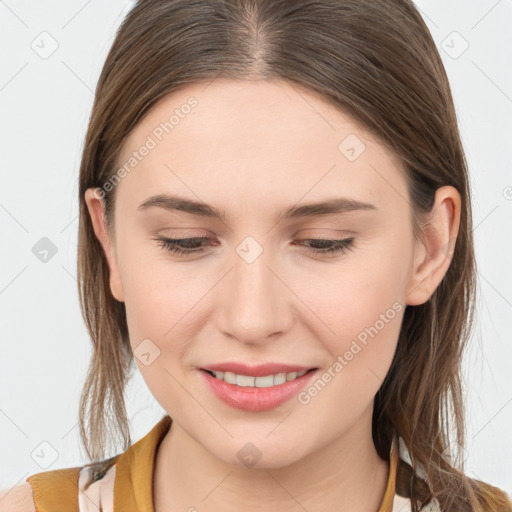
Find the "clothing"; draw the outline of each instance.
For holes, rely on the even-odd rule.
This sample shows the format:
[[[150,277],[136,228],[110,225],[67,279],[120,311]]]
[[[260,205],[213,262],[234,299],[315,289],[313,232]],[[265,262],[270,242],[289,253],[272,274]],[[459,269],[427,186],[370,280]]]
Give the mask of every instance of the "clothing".
[[[47,471],[29,476],[26,480],[31,484],[37,512],[154,512],[152,491],[154,467],[158,446],[170,428],[172,421],[169,415],[165,415],[145,436],[122,453],[111,458],[94,465],[96,470],[92,471],[91,465]],[[386,489],[378,512],[411,512],[410,499],[399,495],[395,487],[397,467],[400,458],[407,460],[406,448],[394,439],[390,453],[390,467]],[[441,512],[436,499],[423,509],[423,512]]]

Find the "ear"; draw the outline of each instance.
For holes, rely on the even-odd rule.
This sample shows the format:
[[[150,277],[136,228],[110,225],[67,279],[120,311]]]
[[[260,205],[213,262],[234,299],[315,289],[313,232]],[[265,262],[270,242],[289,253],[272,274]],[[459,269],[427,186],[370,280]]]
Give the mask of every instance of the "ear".
[[[110,238],[108,233],[105,214],[105,203],[104,198],[98,195],[95,188],[88,188],[85,193],[85,200],[89,213],[95,234],[103,248],[109,267],[110,288],[113,295],[118,301],[124,302],[124,295],[115,253],[115,247],[113,242]]]
[[[436,192],[434,205],[428,215],[427,220],[423,228],[424,234],[424,239],[415,241],[412,271],[406,293],[406,305],[419,305],[428,301],[448,270],[453,254],[460,223],[460,195],[454,187],[445,186],[439,188]]]

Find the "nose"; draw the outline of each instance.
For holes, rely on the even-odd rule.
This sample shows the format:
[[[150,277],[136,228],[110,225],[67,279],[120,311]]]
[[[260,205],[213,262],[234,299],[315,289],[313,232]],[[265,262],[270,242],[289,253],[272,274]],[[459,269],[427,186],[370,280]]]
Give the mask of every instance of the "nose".
[[[234,338],[243,343],[253,345],[264,344],[275,340],[277,335],[285,333],[290,328],[293,318],[292,307],[289,302],[293,295],[285,285],[281,276],[278,263],[264,247],[252,237],[248,237],[237,248],[233,260],[233,267],[226,280],[220,287],[220,302],[221,311],[218,317],[219,329],[227,336]]]

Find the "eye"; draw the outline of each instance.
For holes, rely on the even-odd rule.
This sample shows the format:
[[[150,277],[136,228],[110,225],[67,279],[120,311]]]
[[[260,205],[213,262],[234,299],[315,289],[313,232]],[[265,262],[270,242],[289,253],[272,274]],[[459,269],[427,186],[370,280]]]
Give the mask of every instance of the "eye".
[[[309,246],[308,251],[317,254],[323,254],[344,253],[352,249],[354,245],[354,237],[343,239],[306,239],[298,242],[308,242]]]
[[[180,254],[188,254],[202,252],[202,248],[201,244],[206,241],[210,239],[209,237],[199,237],[179,239],[172,239],[165,237],[155,239],[159,242],[160,246],[173,253]],[[193,247],[198,245],[199,243],[199,247]]]
[[[203,252],[204,247],[203,243],[209,241],[210,237],[199,237],[179,239],[173,239],[165,237],[161,237],[156,239],[159,245],[170,252],[177,254],[184,255]],[[354,245],[354,237],[343,239],[307,239],[297,241],[299,242],[308,242],[307,251],[316,254],[325,254],[344,253],[352,249]]]

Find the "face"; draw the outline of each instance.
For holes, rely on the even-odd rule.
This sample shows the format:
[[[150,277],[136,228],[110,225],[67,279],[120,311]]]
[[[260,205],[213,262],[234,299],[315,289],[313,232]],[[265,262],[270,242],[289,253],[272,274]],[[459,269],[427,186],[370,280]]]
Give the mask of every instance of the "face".
[[[334,109],[313,93],[278,81],[236,81],[222,80],[188,86],[163,98],[128,136],[117,163],[129,170],[115,186],[115,229],[110,245],[103,243],[109,256],[112,294],[126,305],[129,334],[138,367],[156,399],[182,429],[217,458],[241,466],[239,450],[249,441],[259,449],[267,467],[285,466],[360,428],[367,436],[373,400],[392,362],[405,306],[415,301],[416,263],[426,255],[413,237],[412,216],[404,170],[399,160],[345,114]],[[213,378],[203,370],[227,361],[252,365],[275,363],[316,370],[295,381],[268,388],[248,400],[243,387],[221,399],[210,385]],[[202,211],[198,211],[183,201],[202,203]],[[329,203],[329,207],[305,208],[316,203]],[[94,198],[87,198],[91,212]]]

